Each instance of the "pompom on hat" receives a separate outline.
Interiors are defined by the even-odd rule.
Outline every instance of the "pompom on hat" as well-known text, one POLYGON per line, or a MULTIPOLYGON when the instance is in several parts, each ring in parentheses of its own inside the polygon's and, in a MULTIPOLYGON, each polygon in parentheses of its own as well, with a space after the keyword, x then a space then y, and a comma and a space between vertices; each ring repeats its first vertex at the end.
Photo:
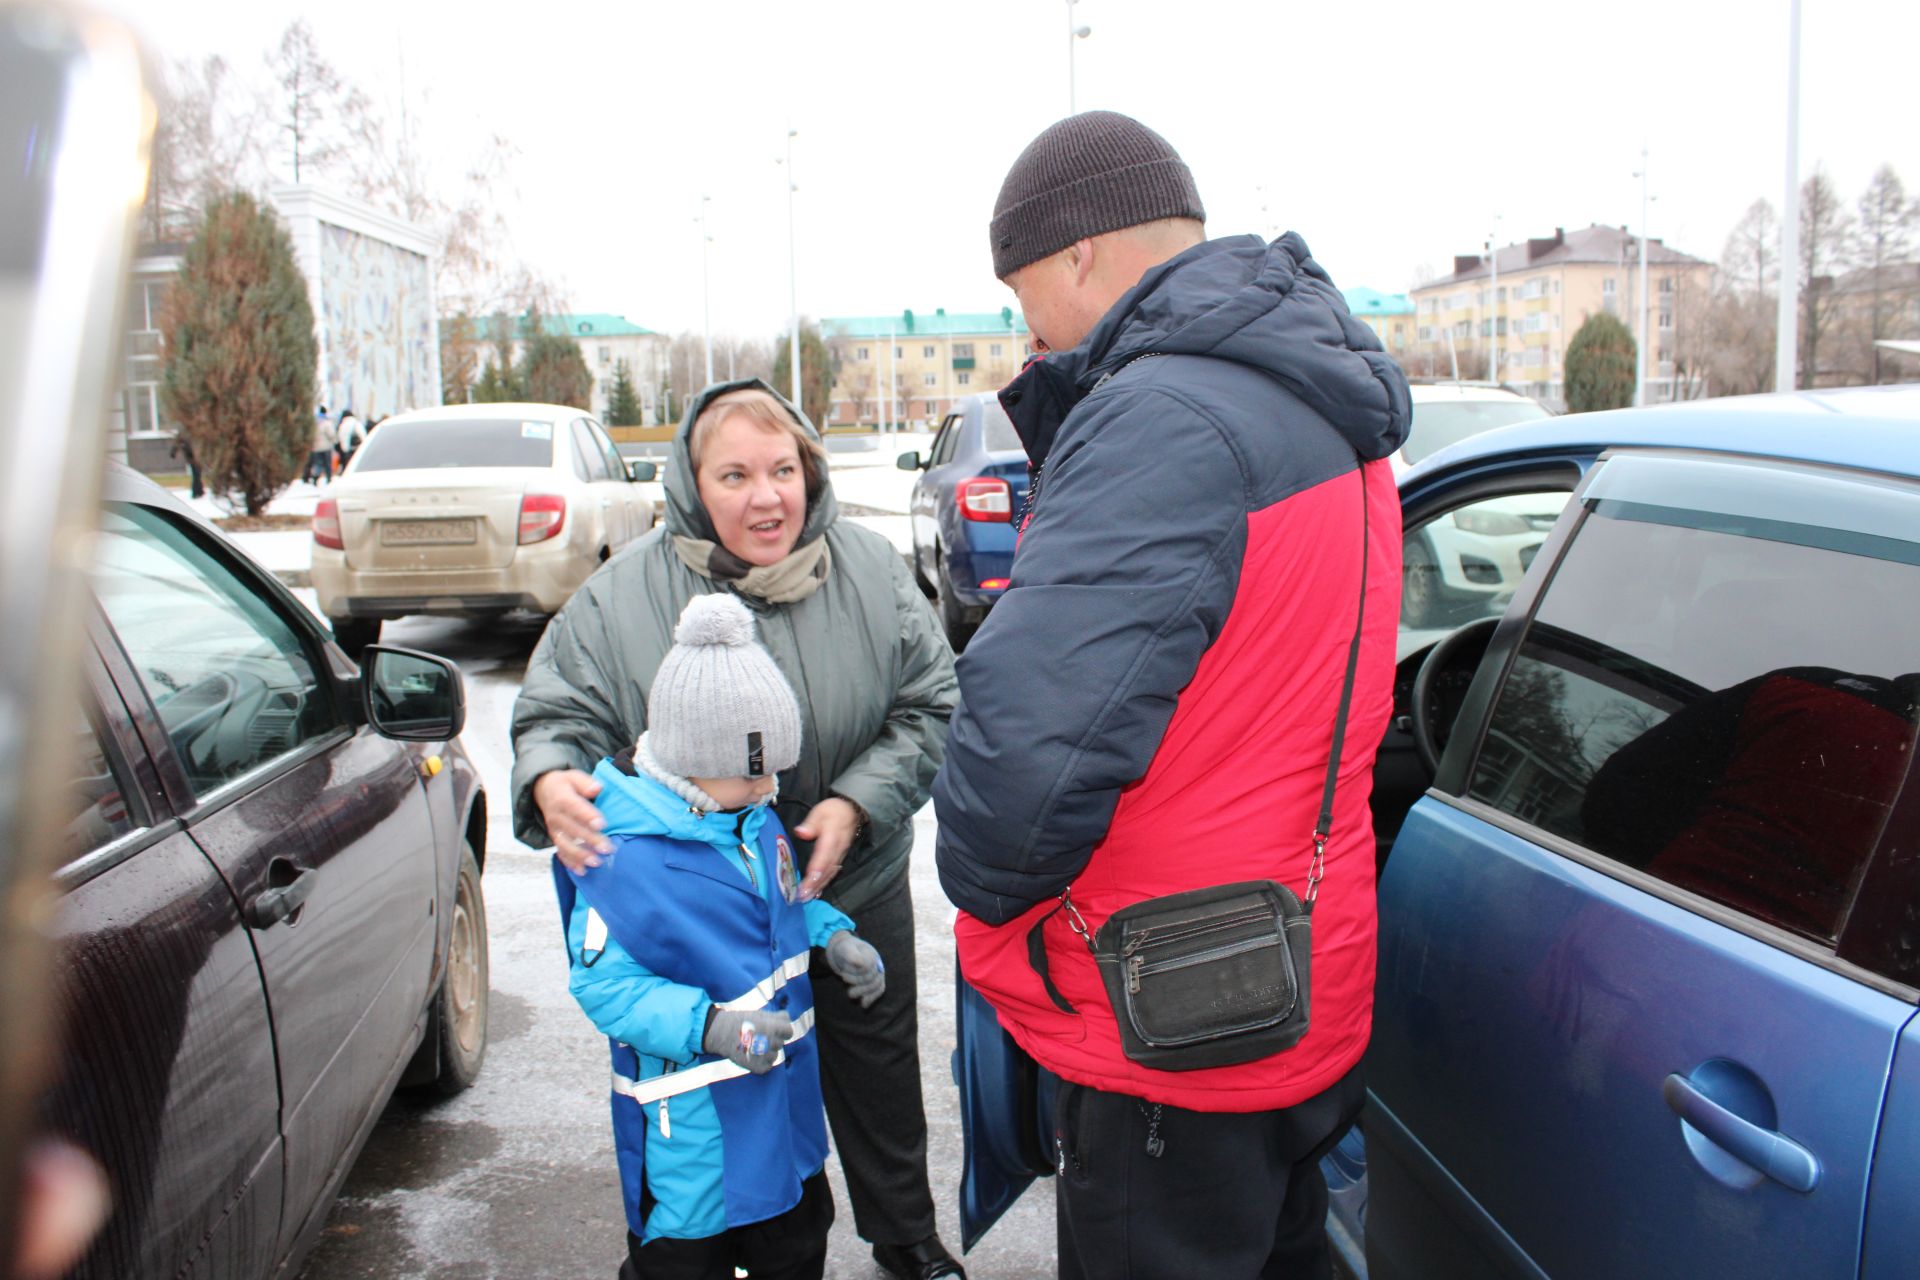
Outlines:
POLYGON ((731 594, 714 593, 695 597, 685 608, 675 628, 675 642, 658 669, 649 693, 648 728, 643 745, 660 767, 684 778, 768 777, 798 763, 801 743, 800 713, 792 689, 766 650, 757 642, 753 616, 746 606, 731 594))

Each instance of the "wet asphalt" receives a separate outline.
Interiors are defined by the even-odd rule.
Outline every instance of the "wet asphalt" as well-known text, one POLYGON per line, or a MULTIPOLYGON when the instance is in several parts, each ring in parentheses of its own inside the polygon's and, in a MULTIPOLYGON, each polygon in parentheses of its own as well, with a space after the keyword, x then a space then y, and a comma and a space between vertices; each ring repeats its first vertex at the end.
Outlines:
MULTIPOLYGON (((609 1121, 605 1042, 572 1002, 546 856, 514 840, 508 815, 510 709, 542 624, 516 616, 490 625, 421 617, 388 624, 383 640, 443 654, 461 664, 470 713, 463 739, 489 794, 489 825, 484 872, 491 968, 490 1042, 476 1086, 454 1098, 433 1103, 403 1095, 390 1103, 347 1180, 301 1275, 304 1280, 539 1280, 614 1276, 625 1252, 625 1234, 609 1121)), ((953 1035, 952 911, 941 894, 933 866, 933 819, 930 807, 918 815, 911 875, 918 929, 922 1077, 930 1130, 930 1172, 943 1238, 958 1252, 957 1199, 961 1165, 960 1110, 949 1066, 953 1035)), ((1053 1189, 1045 1182, 1034 1185, 964 1260, 975 1280, 1037 1280, 1054 1275, 1053 1189)), ((863 1280, 882 1275, 854 1230, 836 1160, 828 1159, 839 1213, 831 1239, 827 1276, 863 1280)))

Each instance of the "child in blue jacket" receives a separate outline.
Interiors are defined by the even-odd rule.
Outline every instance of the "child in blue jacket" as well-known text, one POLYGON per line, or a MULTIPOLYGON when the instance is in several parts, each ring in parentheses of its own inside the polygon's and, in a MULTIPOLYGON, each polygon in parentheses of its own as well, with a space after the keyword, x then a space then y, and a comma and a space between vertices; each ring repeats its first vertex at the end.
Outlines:
POLYGON ((799 714, 792 690, 755 636, 750 611, 731 594, 711 594, 689 602, 648 694, 649 727, 633 749, 598 765, 599 805, 615 852, 578 876, 554 859, 554 875, 568 940, 571 991, 612 1047, 613 1124, 629 1231, 629 1256, 620 1277, 731 1280, 739 1266, 754 1276, 819 1280, 835 1209, 822 1169, 828 1146, 811 1026, 810 948, 824 946, 828 964, 865 1006, 884 991, 884 969, 874 948, 855 936, 851 919, 821 900, 800 901, 794 847, 770 806, 778 772, 797 763, 802 739, 799 714))

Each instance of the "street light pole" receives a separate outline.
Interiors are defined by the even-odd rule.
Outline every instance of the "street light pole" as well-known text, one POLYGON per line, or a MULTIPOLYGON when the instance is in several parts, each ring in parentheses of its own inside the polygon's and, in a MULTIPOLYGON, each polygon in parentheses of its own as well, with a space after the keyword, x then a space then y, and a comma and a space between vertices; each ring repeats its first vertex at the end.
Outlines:
POLYGON ((1647 402, 1648 349, 1651 337, 1650 324, 1648 260, 1648 219, 1649 213, 1647 148, 1643 142, 1641 167, 1637 174, 1642 183, 1642 221, 1640 225, 1640 309, 1639 340, 1637 348, 1635 406, 1644 406, 1647 402))
POLYGON ((1498 286, 1498 219, 1496 215, 1494 229, 1490 230, 1488 239, 1490 272, 1489 303, 1490 312, 1489 331, 1490 347, 1489 368, 1490 381, 1496 384, 1501 380, 1499 370, 1501 350, 1500 334, 1498 329, 1499 311, 1498 286))
POLYGON ((798 131, 790 127, 787 131, 786 166, 789 233, 790 301, 790 335, 791 395, 793 405, 804 413, 801 385, 799 316, 797 305, 797 262, 795 244, 795 217, 794 194, 797 190, 793 167, 793 140, 798 131))
POLYGON ((711 197, 703 195, 701 199, 700 218, 702 241, 703 309, 703 337, 705 349, 705 371, 706 385, 712 385, 714 378, 713 351, 710 317, 710 288, 709 249, 712 238, 708 231, 708 210, 711 197))
POLYGON ((1798 157, 1799 125, 1801 0, 1790 0, 1790 14, 1785 189, 1781 221, 1775 387, 1776 392, 1792 391, 1797 386, 1797 291, 1799 282, 1800 234, 1798 157))
POLYGON ((1069 115, 1077 114, 1077 91, 1074 42, 1078 39, 1084 39, 1091 35, 1091 26, 1074 24, 1073 6, 1078 0, 1066 0, 1069 60, 1069 115))

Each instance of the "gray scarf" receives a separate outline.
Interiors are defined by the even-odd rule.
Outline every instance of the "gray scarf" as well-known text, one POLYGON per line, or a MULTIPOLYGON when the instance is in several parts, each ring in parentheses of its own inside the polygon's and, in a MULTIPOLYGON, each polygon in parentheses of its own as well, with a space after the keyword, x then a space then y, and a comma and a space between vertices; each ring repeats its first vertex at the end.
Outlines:
POLYGON ((825 534, 799 546, 772 566, 751 566, 716 542, 675 534, 672 539, 675 552, 690 569, 706 578, 731 584, 738 592, 772 604, 791 604, 814 594, 825 581, 832 565, 825 534))

